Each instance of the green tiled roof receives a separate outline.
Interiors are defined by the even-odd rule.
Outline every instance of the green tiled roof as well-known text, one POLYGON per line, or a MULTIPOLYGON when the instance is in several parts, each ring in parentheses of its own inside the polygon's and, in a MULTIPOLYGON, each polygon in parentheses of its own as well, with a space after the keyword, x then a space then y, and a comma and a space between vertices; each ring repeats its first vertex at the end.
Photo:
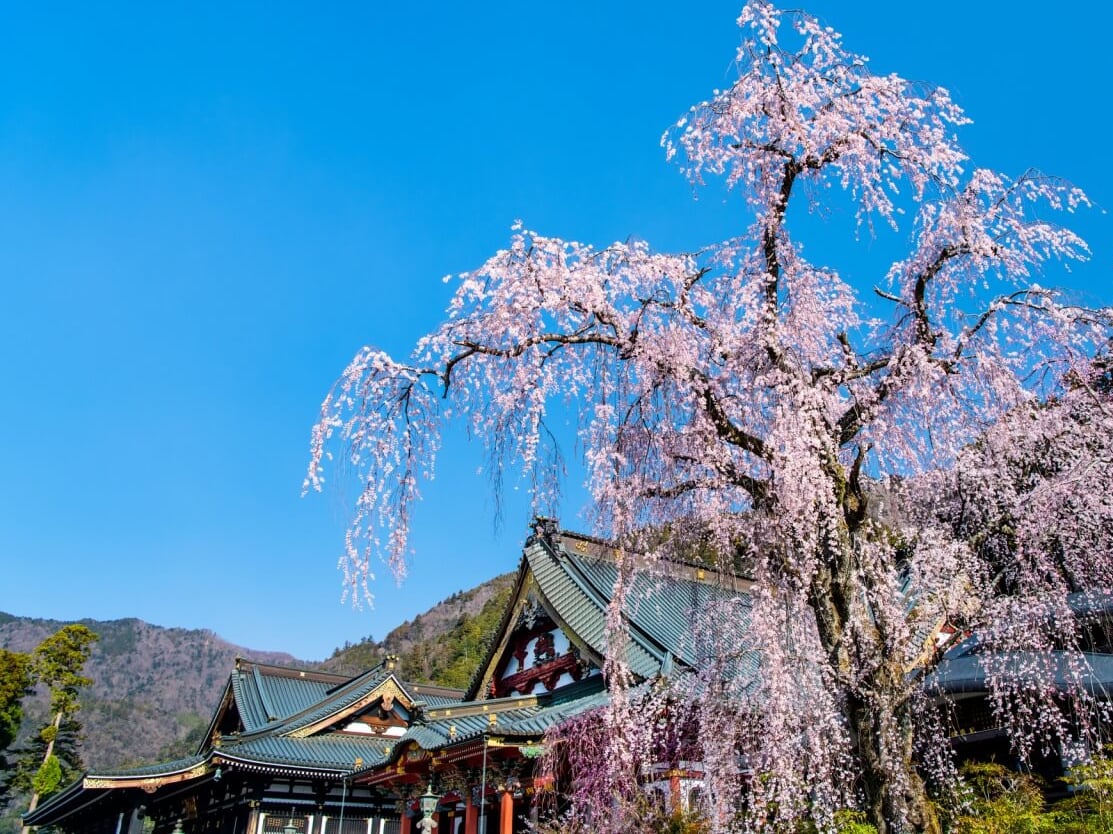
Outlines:
MULTIPOLYGON (((283 735, 294 733, 345 709, 366 696, 393 676, 393 671, 384 665, 380 664, 362 675, 358 676, 342 686, 335 688, 324 700, 312 705, 298 714, 291 716, 280 725, 270 729, 283 735)), ((404 683, 395 678, 395 682, 415 701, 424 700, 410 694, 404 683)))
MULTIPOLYGON (((436 708, 448 706, 462 702, 463 698, 463 693, 455 696, 449 696, 416 692, 414 694, 415 700, 424 704, 429 708, 436 708)), ((410 684, 403 684, 403 688, 412 691, 410 684)))
POLYGON ((90 791, 84 788, 82 779, 78 779, 62 790, 49 796, 35 811, 27 813, 23 819, 25 825, 34 826, 49 824, 60 818, 76 812, 88 812, 100 802, 110 795, 109 791, 102 790, 90 791))
POLYGON ((292 738, 276 735, 266 735, 223 746, 214 752, 222 758, 263 766, 275 765, 316 770, 329 770, 347 772, 357 769, 357 759, 365 763, 381 759, 386 749, 397 740, 375 736, 364 737, 331 733, 326 735, 303 738, 292 738))
MULTIPOLYGON (((232 674, 231 685, 246 735, 279 733, 288 734, 315 723, 353 704, 390 678, 393 672, 382 663, 357 676, 349 678, 306 670, 298 670, 241 662, 232 674)), ((442 687, 409 684, 395 679, 397 684, 415 701, 434 708, 460 702, 463 693, 442 687)))
MULTIPOLYGON (((750 600, 746 593, 721 584, 692 577, 640 573, 632 579, 624 608, 629 634, 627 660, 632 672, 642 678, 657 676, 668 655, 689 667, 698 667, 706 657, 707 629, 713 627, 738 646, 749 625, 750 600), (730 605, 731 617, 710 625, 702 615, 716 605, 730 605)), ((527 548, 525 556, 542 592, 553 608, 575 634, 600 656, 607 655, 606 612, 618 575, 618 567, 613 560, 604 556, 577 553, 566 545, 567 537, 561 537, 551 546, 539 539, 527 548)))
POLYGON ((495 723, 491 724, 488 715, 482 714, 460 717, 439 719, 424 725, 423 729, 431 731, 441 738, 436 747, 444 746, 450 741, 460 741, 481 736, 485 733, 504 734, 509 726, 522 719, 537 714, 541 708, 537 706, 525 706, 520 708, 503 711, 495 714, 495 723), (454 740, 450 733, 449 727, 455 727, 454 740))
POLYGON ((91 771, 85 775, 90 778, 125 778, 132 777, 139 778, 143 777, 167 775, 186 771, 207 760, 209 755, 196 755, 171 761, 125 769, 91 771))
POLYGON ((238 711, 246 732, 255 732, 274 722, 287 718, 321 702, 333 688, 347 680, 343 677, 261 664, 240 660, 233 672, 230 683, 238 711))
POLYGON ((85 788, 85 779, 120 780, 165 776, 183 773, 207 761, 209 756, 205 754, 127 769, 102 770, 86 773, 60 791, 50 796, 33 812, 28 813, 25 818, 25 824, 35 826, 51 823, 56 819, 76 812, 80 814, 110 795, 112 789, 103 786, 96 788, 85 788))
POLYGON ((604 706, 609 702, 609 693, 599 692, 574 700, 564 702, 540 709, 533 714, 507 723, 505 727, 500 727, 500 731, 509 735, 528 736, 541 736, 550 728, 584 712, 604 706))

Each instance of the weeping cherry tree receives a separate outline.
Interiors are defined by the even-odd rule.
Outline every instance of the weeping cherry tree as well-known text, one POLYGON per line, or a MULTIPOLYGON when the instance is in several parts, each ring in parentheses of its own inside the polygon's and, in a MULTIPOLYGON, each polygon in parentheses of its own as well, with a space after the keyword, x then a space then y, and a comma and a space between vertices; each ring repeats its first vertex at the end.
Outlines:
MULTIPOLYGON (((552 507, 561 477, 551 424, 574 414, 591 496, 594 532, 641 556, 619 559, 624 574, 651 566, 663 530, 697 529, 716 553, 746 552, 754 583, 749 635, 760 659, 757 684, 733 689, 712 681, 691 691, 719 693, 701 706, 703 756, 721 764, 711 784, 713 829, 791 826, 804 818, 829 827, 839 808, 859 807, 880 831, 939 831, 926 779, 948 768, 930 705, 909 672, 922 652, 922 622, 960 605, 969 620, 1041 610, 1053 622, 1079 581, 1110 578, 1110 551, 1079 553, 1097 534, 1072 531, 1076 514, 1059 512, 1054 547, 1040 524, 1014 525, 1008 547, 989 547, 958 520, 929 511, 904 513, 908 527, 899 531, 876 505, 890 483, 922 484, 936 477, 936 498, 951 495, 960 455, 980 440, 991 480, 1008 465, 989 454, 1039 430, 1041 405, 1072 396, 1108 425, 1093 363, 1109 345, 1110 315, 1073 305, 1034 281, 1047 263, 1085 259, 1086 243, 1052 217, 1088 204, 1081 190, 1033 170, 1014 178, 970 165, 955 135, 967 119, 945 90, 877 73, 816 18, 754 0, 742 10, 736 81, 689 111, 661 140, 667 155, 695 185, 723 181, 740 206, 739 236, 684 254, 659 253, 637 239, 600 248, 515 227, 509 246, 460 279, 443 324, 402 361, 367 347, 356 356, 325 400, 313 437, 307 487, 320 488, 334 445, 363 483, 347 538, 346 579, 357 590, 378 558, 403 574, 418 487, 431 476, 445 421, 462 420, 490 455, 493 470, 525 472, 538 509, 552 507), (834 268, 809 261, 791 223, 837 195, 853 204, 861 231, 897 225, 910 241, 906 252, 864 292, 847 283, 834 268), (911 617, 906 590, 911 575, 923 604, 911 617), (734 763, 745 760, 759 777, 745 788, 734 763), (741 805, 733 794, 744 789, 761 795, 741 805), (1083 576, 1070 573, 1081 562, 1097 563, 1083 576)), ((619 695, 628 677, 615 651, 606 669, 616 695, 608 730, 618 737, 639 712, 619 695)), ((1108 461, 1088 469, 1090 479, 1056 479, 1057 501, 1110 476, 1108 461)), ((1018 706, 1026 684, 1000 669, 999 708, 1018 706)), ((1078 495, 1090 512, 1110 514, 1106 499, 1078 495)))

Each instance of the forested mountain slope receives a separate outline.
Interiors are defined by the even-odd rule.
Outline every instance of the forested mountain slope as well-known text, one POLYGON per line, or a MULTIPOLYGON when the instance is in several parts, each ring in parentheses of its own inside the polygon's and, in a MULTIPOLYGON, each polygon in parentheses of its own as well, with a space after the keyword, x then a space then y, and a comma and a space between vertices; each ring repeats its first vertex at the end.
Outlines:
POLYGON ((489 641, 499 624, 512 589, 516 573, 506 573, 469 590, 458 592, 390 632, 381 642, 366 641, 337 650, 322 665, 326 670, 349 674, 355 674, 377 663, 387 654, 400 655, 402 678, 415 682, 429 682, 462 689, 468 686, 479 662, 483 660, 489 641))
MULTIPOLYGON (((109 621, 80 620, 100 636, 84 672, 95 681, 82 698, 82 710, 78 716, 84 727, 83 759, 92 768, 108 768, 155 760, 163 751, 181 751, 204 731, 236 655, 249 656, 269 662, 295 664, 299 662, 287 653, 250 650, 231 644, 210 631, 159 627, 134 618, 109 621)), ((16 651, 31 652, 44 639, 68 623, 54 620, 10 616, 0 612, 0 646, 16 651)), ((38 692, 24 702, 25 714, 21 738, 46 720, 47 704, 45 692, 38 692)))
MULTIPOLYGON (((80 620, 100 636, 85 670, 94 683, 82 698, 82 710, 78 716, 84 727, 83 759, 90 769, 119 767, 189 754, 201 738, 237 655, 271 663, 310 667, 354 675, 378 663, 385 654, 400 654, 403 678, 461 688, 466 687, 501 617, 515 574, 506 574, 467 591, 460 591, 391 631, 381 643, 369 639, 336 650, 325 662, 306 662, 282 652, 251 650, 227 642, 211 631, 161 627, 136 619, 106 621, 80 620)), ((0 647, 28 653, 67 622, 13 616, 0 611, 0 647)), ((46 720, 47 706, 45 691, 26 699, 21 740, 46 720)))

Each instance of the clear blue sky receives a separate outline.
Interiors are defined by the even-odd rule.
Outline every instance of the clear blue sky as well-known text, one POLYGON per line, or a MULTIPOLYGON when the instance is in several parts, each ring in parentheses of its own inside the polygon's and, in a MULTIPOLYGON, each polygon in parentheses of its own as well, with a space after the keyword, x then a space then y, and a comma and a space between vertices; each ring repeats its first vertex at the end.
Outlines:
MULTIPOLYGON (((342 606, 336 565, 347 515, 342 493, 299 499, 309 431, 322 396, 356 349, 368 342, 401 354, 437 322, 450 293, 440 277, 476 266, 505 242, 515 217, 543 232, 600 243, 637 235, 661 249, 690 248, 737 231, 735 208, 711 197, 698 201, 657 145, 662 129, 729 77, 740 2, 571 4, 329 4, 313 10, 282 3, 89 5, 21 4, 7 8, 0 46, 0 449, 0 611, 55 618, 136 616, 167 626, 207 627, 241 645, 319 659, 346 640, 376 635, 453 592, 515 566, 527 518, 523 502, 512 500, 497 533, 484 483, 474 477, 481 452, 454 442, 419 514, 411 578, 400 589, 381 571, 373 611, 342 606)), ((1108 152, 1112 73, 1105 54, 1113 13, 1099 0, 1063 5, 945 0, 928 3, 818 0, 808 5, 881 70, 945 85, 976 121, 962 136, 976 163, 1017 174, 1030 165, 1072 179, 1105 207, 1113 207, 1113 174, 1108 152)), ((1093 302, 1113 302, 1111 216, 1093 210, 1075 224, 1095 249, 1092 263, 1046 282, 1075 286, 1093 302)), ((874 283, 871 271, 840 249, 853 279, 874 283)), ((561 522, 578 526, 573 505, 561 522)))

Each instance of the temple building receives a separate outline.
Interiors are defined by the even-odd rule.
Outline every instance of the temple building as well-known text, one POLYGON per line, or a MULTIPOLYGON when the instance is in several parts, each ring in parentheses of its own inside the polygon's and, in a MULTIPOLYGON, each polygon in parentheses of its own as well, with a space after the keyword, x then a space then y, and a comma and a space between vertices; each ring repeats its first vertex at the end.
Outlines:
MULTIPOLYGON (((52 825, 74 834, 407 834, 433 829, 438 834, 519 834, 536 818, 538 793, 552 790, 562 775, 546 772, 545 741, 548 730, 609 703, 603 672, 608 651, 621 651, 637 685, 647 686, 714 666, 736 683, 755 679, 758 659, 747 646, 751 584, 746 578, 695 564, 664 562, 630 580, 623 598, 623 628, 617 638, 606 621, 619 570, 614 549, 604 541, 558 530, 554 522, 539 518, 524 550, 511 600, 486 656, 466 692, 403 681, 393 656, 355 678, 238 660, 213 715, 205 743, 189 758, 127 770, 92 772, 50 797, 24 820, 30 826, 52 825)), ((979 635, 959 635, 942 622, 925 639, 927 660, 908 670, 932 696, 950 704, 950 737, 960 756, 1010 755, 1005 731, 991 707, 979 635)), ((1113 689, 1113 593, 1074 594, 1069 601, 1085 638, 1082 647, 1093 695, 1103 701, 1113 689)), ((671 807, 693 808, 703 797, 703 765, 677 753, 643 773, 644 791, 671 807)), ((1061 652, 1052 652, 1049 663, 1066 664, 1061 652)), ((1063 762, 1045 762, 1049 775, 1063 762)))
MULTIPOLYGON (((554 523, 541 519, 525 546, 512 598, 490 650, 466 692, 400 680, 395 657, 354 678, 239 660, 231 673, 202 747, 190 758, 126 770, 92 772, 49 798, 24 820, 30 826, 53 825, 73 834, 202 834, 409 834, 428 815, 437 823, 436 834, 514 834, 528 829, 536 793, 552 787, 553 777, 538 766, 547 729, 608 702, 602 671, 608 647, 607 610, 618 574, 614 551, 603 541, 557 530, 554 523)), ((745 629, 749 581, 700 566, 668 563, 662 576, 637 579, 625 607, 625 657, 636 679, 648 680, 698 666, 709 647, 693 634, 701 613, 716 605, 742 606, 730 628, 745 629)), ((700 781, 699 763, 685 762, 682 769, 665 766, 651 777, 686 802, 700 781)))

